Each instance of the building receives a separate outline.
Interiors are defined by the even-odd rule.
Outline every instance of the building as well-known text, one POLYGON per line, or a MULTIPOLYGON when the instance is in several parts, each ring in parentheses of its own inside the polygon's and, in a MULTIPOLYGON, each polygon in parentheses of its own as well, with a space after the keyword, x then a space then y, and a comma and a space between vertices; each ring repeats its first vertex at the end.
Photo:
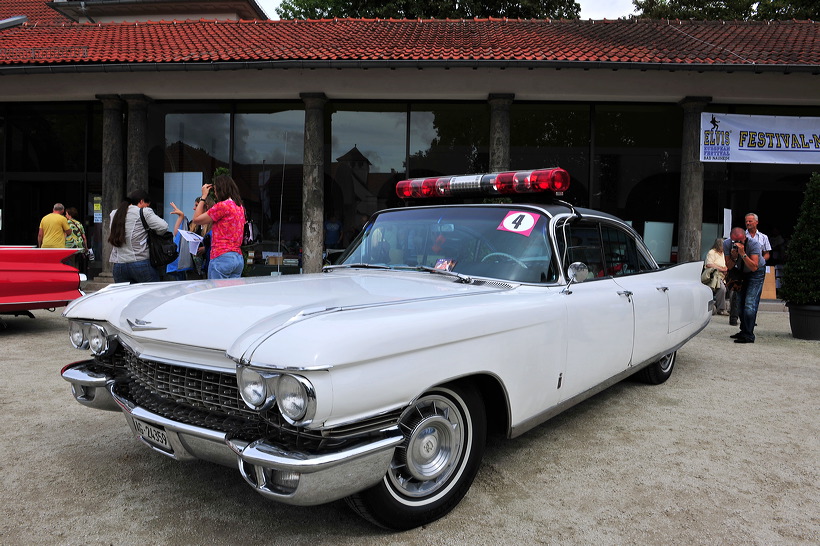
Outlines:
POLYGON ((699 259, 706 232, 723 221, 723 209, 732 209, 736 225, 750 209, 761 215, 761 231, 790 234, 809 174, 818 166, 699 162, 700 112, 820 117, 820 25, 810 21, 777 22, 474 20, 367 20, 265 21, 254 1, 73 1, 11 0, 0 5, 0 244, 33 244, 39 219, 57 201, 76 206, 86 214, 105 267, 105 219, 130 189, 148 187, 161 214, 171 199, 192 200, 217 167, 230 167, 254 218, 268 238, 277 239, 281 226, 299 226, 306 270, 317 270, 321 261, 323 219, 336 214, 351 232, 361 216, 384 206, 402 206, 392 191, 396 181, 411 177, 562 165, 572 174, 571 202, 611 212, 632 222, 640 233, 657 224, 667 226, 681 259, 699 259))

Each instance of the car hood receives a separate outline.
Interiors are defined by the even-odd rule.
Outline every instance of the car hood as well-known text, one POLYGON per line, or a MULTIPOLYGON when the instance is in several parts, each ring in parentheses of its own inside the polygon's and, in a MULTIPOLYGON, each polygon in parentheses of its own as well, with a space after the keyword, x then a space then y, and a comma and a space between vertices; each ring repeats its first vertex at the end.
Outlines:
POLYGON ((460 284, 447 277, 439 277, 428 273, 388 271, 369 272, 337 270, 329 273, 273 277, 155 283, 115 286, 77 300, 63 312, 66 317, 107 321, 127 335, 144 341, 168 342, 226 351, 232 356, 239 357, 253 344, 288 325, 330 312, 431 300, 462 297, 509 289, 509 286, 460 284))

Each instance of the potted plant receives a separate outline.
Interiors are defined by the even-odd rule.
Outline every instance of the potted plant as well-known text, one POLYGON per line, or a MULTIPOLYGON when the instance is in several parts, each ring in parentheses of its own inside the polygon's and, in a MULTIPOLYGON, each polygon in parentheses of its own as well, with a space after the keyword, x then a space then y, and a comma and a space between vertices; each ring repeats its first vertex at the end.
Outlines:
POLYGON ((780 293, 781 298, 786 301, 789 311, 790 324, 793 337, 801 339, 820 340, 820 267, 817 262, 816 246, 817 242, 816 231, 820 221, 820 173, 814 172, 809 180, 793 236, 788 246, 780 293))

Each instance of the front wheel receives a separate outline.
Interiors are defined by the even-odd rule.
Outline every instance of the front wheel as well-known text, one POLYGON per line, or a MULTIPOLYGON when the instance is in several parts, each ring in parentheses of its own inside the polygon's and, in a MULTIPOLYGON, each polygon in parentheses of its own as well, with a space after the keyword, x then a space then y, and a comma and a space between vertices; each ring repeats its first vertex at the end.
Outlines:
POLYGON ((636 377, 641 381, 649 384, 656 385, 663 383, 671 376, 676 359, 676 352, 672 352, 662 357, 662 358, 639 371, 636 377))
POLYGON ((402 415, 399 425, 405 436, 403 443, 398 446, 385 476, 380 483, 369 489, 347 498, 347 503, 360 515, 379 526, 396 530, 406 530, 429 523, 449 513, 460 501, 469 489, 478 470, 484 452, 486 435, 486 418, 484 405, 477 391, 472 387, 454 385, 436 388, 419 397, 402 415))

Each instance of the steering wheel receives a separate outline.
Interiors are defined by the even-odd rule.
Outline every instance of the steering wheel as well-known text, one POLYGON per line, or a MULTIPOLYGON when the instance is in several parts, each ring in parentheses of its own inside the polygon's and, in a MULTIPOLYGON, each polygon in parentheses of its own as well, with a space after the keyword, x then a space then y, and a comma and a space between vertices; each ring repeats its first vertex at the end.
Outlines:
POLYGON ((489 258, 498 256, 499 257, 507 258, 508 260, 513 261, 519 265, 523 268, 527 269, 527 265, 524 262, 517 258, 509 254, 501 252, 493 252, 489 254, 482 258, 481 263, 486 262, 489 258))

